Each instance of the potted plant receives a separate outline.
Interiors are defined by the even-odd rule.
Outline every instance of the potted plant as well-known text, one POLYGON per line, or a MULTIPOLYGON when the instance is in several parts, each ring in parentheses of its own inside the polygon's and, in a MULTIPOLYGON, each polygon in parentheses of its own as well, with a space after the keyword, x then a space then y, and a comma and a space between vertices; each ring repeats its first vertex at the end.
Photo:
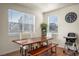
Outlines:
POLYGON ((46 23, 42 23, 41 26, 41 35, 44 39, 46 37, 47 33, 47 24, 46 23))

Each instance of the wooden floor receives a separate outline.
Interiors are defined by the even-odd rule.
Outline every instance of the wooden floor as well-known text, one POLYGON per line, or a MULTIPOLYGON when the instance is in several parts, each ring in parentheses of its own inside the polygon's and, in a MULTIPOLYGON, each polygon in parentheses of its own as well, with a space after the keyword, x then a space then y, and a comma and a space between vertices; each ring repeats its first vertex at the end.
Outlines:
MULTIPOLYGON (((56 54, 52 54, 52 56, 69 56, 65 53, 63 53, 63 50, 65 49, 58 47, 57 50, 57 54, 55 55, 56 54)), ((20 51, 16 51, 5 55, 3 56, 21 56, 19 52, 20 51)), ((79 54, 78 53, 78 55, 79 55, 79 54)))

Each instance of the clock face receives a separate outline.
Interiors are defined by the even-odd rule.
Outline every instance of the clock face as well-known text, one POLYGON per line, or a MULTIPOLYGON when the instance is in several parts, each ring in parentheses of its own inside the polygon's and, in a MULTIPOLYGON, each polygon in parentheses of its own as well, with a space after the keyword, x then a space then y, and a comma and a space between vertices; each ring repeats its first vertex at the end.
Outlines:
POLYGON ((73 23, 77 18, 77 14, 74 12, 68 12, 70 13, 66 14, 65 18, 66 22, 71 23, 73 23))

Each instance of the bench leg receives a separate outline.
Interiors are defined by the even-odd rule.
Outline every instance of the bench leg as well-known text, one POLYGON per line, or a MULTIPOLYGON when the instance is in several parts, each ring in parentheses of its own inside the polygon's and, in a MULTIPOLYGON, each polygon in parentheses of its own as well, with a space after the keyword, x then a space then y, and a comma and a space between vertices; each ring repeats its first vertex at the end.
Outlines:
POLYGON ((55 53, 56 56, 57 54, 57 47, 55 45, 55 51, 52 51, 54 47, 51 48, 51 54, 54 53, 55 53))
POLYGON ((55 45, 55 55, 57 55, 57 47, 55 45))

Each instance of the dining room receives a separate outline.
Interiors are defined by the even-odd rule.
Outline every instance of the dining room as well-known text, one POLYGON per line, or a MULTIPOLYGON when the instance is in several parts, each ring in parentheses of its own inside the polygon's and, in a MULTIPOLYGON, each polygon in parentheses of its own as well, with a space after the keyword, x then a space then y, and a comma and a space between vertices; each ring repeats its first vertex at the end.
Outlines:
MULTIPOLYGON (((0 2, 0 28, 1 26, 0 33, 0 55, 3 56, 67 56, 69 55, 65 53, 63 53, 63 50, 67 51, 68 54, 68 52, 65 46, 65 44, 68 48, 66 41, 66 39, 72 39, 73 37, 66 37, 70 32, 74 33, 78 36, 76 38, 74 37, 74 39, 78 39, 76 41, 76 44, 73 46, 75 46, 76 52, 72 53, 71 52, 74 52, 73 47, 71 48, 72 50, 70 52, 72 56, 73 55, 79 55, 78 50, 79 52, 79 32, 78 34, 79 26, 78 28, 79 22, 78 16, 79 14, 79 4, 77 3, 3 3, 1 4, 0 2)), ((71 46, 70 44, 72 43, 69 43, 70 47, 71 46)))

